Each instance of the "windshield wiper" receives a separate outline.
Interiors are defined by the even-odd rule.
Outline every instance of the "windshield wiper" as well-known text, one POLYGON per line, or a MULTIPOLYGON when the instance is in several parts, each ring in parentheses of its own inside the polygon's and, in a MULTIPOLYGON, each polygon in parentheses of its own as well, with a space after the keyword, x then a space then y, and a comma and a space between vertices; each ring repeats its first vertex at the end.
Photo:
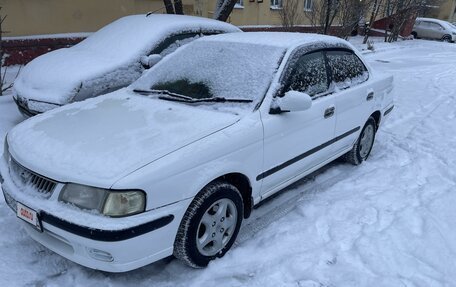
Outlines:
POLYGON ((254 100, 248 99, 238 99, 230 98, 218 97, 202 98, 198 99, 189 97, 181 98, 183 97, 176 97, 173 95, 170 97, 165 96, 161 96, 158 98, 166 100, 182 102, 191 103, 212 102, 222 103, 227 102, 245 103, 249 103, 253 101, 254 100))
POLYGON ((159 94, 163 95, 164 94, 171 97, 169 97, 159 96, 160 99, 166 99, 173 100, 178 99, 186 101, 190 101, 194 99, 193 98, 175 93, 173 93, 167 90, 157 90, 151 89, 153 90, 148 90, 134 89, 133 92, 141 94, 149 95, 150 94, 159 94))
POLYGON ((207 98, 195 99, 191 102, 230 102, 245 103, 249 103, 254 101, 250 99, 245 99, 241 98, 239 99, 233 98, 215 97, 210 97, 212 98, 207 98))
POLYGON ((240 99, 230 98, 218 97, 198 98, 194 98, 187 96, 171 92, 167 90, 148 90, 134 89, 133 92, 141 94, 147 94, 145 95, 154 94, 160 94, 159 99, 182 102, 190 103, 209 102, 219 102, 221 103, 226 102, 249 103, 254 101, 250 99, 240 99))

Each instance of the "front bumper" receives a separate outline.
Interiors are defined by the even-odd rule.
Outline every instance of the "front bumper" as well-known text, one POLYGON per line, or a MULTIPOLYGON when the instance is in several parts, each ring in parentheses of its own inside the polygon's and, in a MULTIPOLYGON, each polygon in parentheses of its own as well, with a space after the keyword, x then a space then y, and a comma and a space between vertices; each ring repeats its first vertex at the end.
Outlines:
POLYGON ((0 160, 0 172, 3 176, 2 188, 5 200, 10 208, 15 211, 17 201, 37 211, 43 231, 41 232, 32 225, 20 219, 18 221, 32 238, 51 250, 70 260, 87 267, 110 272, 124 272, 138 268, 166 257, 172 254, 174 241, 181 219, 192 199, 189 199, 137 215, 123 218, 111 218, 90 214, 59 202, 49 203, 57 198, 59 194, 54 194, 48 199, 39 198, 20 190, 9 177, 9 171, 5 169, 4 161, 0 160), (107 228, 100 228, 103 224, 107 228), (113 228, 116 224, 120 228, 113 228))

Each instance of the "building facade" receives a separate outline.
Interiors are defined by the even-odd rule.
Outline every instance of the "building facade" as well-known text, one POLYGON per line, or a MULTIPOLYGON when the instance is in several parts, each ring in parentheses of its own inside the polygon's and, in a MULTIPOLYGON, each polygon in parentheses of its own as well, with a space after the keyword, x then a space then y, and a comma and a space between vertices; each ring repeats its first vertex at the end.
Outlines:
MULTIPOLYGON (((93 32, 107 24, 123 16, 150 12, 157 13, 165 13, 163 0, 0 0, 1 15, 9 15, 3 25, 3 30, 9 32, 4 35, 8 37, 68 33, 93 32)), ((239 26, 280 26, 282 22, 280 16, 280 12, 286 0, 238 0, 227 22, 239 26)), ((183 0, 184 13, 188 15, 194 15, 213 18, 216 0, 183 0)), ((456 20, 455 16, 456 0, 443 0, 437 5, 432 6, 431 16, 452 22, 456 20)), ((322 0, 289 0, 287 1, 297 1, 298 18, 295 25, 309 25, 310 21, 306 15, 313 13, 314 1, 322 0)))
MULTIPOLYGON (((0 0, 1 11, 2 15, 9 15, 3 25, 3 30, 9 32, 4 36, 23 36, 68 33, 93 32, 116 19, 126 15, 146 13, 151 11, 155 13, 165 13, 164 5, 162 0, 0 0)), ((239 0, 234 9, 228 21, 233 24, 239 26, 262 25, 281 25, 280 12, 283 0, 239 0)), ((183 0, 184 13, 188 15, 196 15, 206 17, 213 17, 216 0, 183 0)), ((296 24, 303 25, 310 23, 304 15, 304 9, 311 10, 313 0, 298 0, 298 10, 303 13, 296 24)))

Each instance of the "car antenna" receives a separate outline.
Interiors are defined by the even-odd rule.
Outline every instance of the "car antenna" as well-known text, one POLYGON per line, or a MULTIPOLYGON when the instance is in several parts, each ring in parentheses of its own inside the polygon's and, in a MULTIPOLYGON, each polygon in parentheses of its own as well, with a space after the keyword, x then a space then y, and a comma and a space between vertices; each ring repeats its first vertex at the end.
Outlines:
POLYGON ((146 18, 147 17, 159 11, 164 9, 166 7, 161 7, 161 8, 151 11, 150 11, 146 14, 146 18))

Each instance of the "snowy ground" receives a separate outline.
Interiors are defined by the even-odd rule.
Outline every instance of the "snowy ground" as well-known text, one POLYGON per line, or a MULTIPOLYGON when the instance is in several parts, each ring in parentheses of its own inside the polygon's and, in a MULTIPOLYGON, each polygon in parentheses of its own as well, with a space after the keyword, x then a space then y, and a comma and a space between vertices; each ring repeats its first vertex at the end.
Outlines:
MULTIPOLYGON (((394 74, 396 105, 391 117, 379 132, 370 159, 359 167, 335 163, 312 177, 293 186, 255 210, 252 217, 243 226, 236 246, 222 259, 214 261, 206 269, 196 270, 186 267, 176 260, 163 260, 135 271, 123 274, 110 274, 91 270, 77 265, 49 251, 33 241, 21 230, 14 215, 0 199, 0 286, 215 286, 296 286, 300 287, 363 286, 456 286, 456 178, 456 44, 416 40, 390 44, 374 43, 376 52, 365 54, 374 68, 394 74)), ((0 98, 0 137, 21 119, 9 97, 0 98)), ((354 39, 355 46, 361 47, 358 39, 354 39)))

